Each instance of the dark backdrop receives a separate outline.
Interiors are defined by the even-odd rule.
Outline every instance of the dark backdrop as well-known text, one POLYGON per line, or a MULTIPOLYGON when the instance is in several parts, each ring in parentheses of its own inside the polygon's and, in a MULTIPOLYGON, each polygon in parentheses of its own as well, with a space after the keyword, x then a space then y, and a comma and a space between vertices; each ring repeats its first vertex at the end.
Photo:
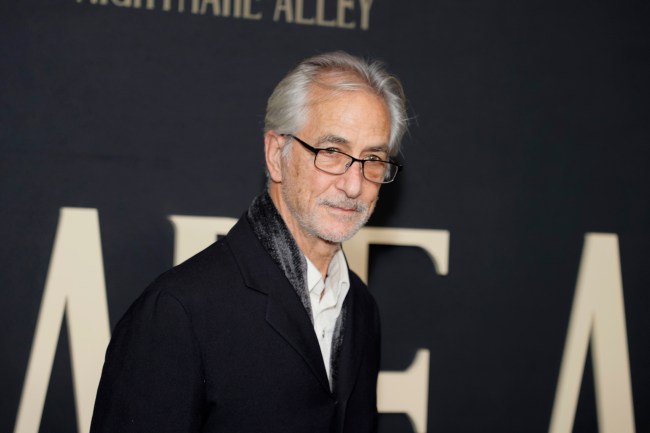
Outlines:
MULTIPOLYGON (((111 327, 151 279, 172 265, 174 242, 169 214, 238 217, 263 186, 262 123, 266 99, 285 72, 302 57, 335 49, 382 59, 403 80, 412 119, 400 159, 407 166, 397 183, 386 187, 371 226, 449 230, 449 275, 437 276, 428 257, 418 248, 372 246, 369 282, 382 312, 384 336, 382 370, 404 370, 419 347, 431 350, 427 432, 543 432, 548 430, 585 235, 589 232, 616 233, 619 240, 636 428, 638 432, 650 431, 649 269, 650 239, 649 3, 640 1, 373 0, 366 29, 361 28, 360 1, 344 17, 355 29, 296 23, 284 13, 274 20, 275 0, 252 0, 250 14, 262 14, 259 20, 219 13, 192 13, 192 0, 179 12, 180 0, 172 0, 168 12, 158 0, 152 9, 83 0, 21 0, 0 4, 0 249, 1 267, 0 342, 0 431, 13 431, 61 207, 90 207, 98 210, 111 327)), ((63 325, 42 418, 40 432, 76 431, 67 331, 63 325)), ((574 432, 598 430, 591 359, 587 358, 574 432)), ((381 433, 413 432, 405 415, 381 415, 381 433)), ((335 17, 339 1, 324 0, 326 18, 335 17)), ((304 17, 315 17, 316 0, 304 0, 304 17)))

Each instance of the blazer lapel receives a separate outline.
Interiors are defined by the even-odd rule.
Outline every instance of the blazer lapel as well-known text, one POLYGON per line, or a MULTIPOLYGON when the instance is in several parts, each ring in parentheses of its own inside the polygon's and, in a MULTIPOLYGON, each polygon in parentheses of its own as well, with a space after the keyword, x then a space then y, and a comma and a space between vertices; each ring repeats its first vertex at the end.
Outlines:
MULTIPOLYGON (((359 370, 367 336, 362 334, 362 330, 367 328, 363 325, 366 320, 366 313, 358 304, 356 291, 354 285, 351 286, 345 301, 345 314, 347 315, 343 331, 343 343, 336 362, 337 366, 335 389, 339 403, 339 409, 345 411, 346 403, 354 387, 359 370)), ((341 413, 340 421, 344 420, 344 413, 341 413)))
POLYGON ((331 392, 321 352, 310 320, 303 306, 292 288, 287 286, 278 288, 269 294, 267 308, 267 321, 303 358, 326 391, 331 392))
POLYGON ((308 314, 287 278, 258 241, 244 215, 228 234, 227 240, 239 264, 241 273, 247 286, 251 289, 267 294, 267 303, 266 320, 296 351, 304 360, 325 390, 330 394, 330 388, 319 345, 308 314))

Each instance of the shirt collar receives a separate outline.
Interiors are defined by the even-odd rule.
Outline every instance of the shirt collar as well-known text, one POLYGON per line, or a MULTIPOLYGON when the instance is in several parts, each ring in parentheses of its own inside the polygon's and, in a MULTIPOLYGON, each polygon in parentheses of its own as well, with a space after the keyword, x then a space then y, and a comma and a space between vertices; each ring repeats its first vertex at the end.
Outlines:
POLYGON ((327 283, 327 287, 332 289, 336 299, 341 291, 349 287, 350 283, 347 264, 342 250, 339 249, 330 262, 327 274, 327 282, 323 281, 321 273, 309 259, 305 256, 307 264, 307 286, 310 293, 320 295, 325 288, 325 283, 327 283))

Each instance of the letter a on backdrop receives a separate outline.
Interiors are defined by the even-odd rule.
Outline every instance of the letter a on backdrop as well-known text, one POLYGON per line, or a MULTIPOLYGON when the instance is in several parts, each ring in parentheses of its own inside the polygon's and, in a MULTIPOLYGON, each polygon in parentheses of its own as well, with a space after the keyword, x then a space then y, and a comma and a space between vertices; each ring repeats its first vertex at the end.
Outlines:
POLYGON ((635 428, 623 296, 623 291, 617 235, 609 234, 587 233, 585 240, 576 289, 551 420, 549 433, 572 433, 573 426, 589 343, 591 339, 598 424, 600 433, 635 433, 635 428))
POLYGON ((85 433, 89 431, 95 397, 103 363, 104 354, 110 338, 110 329, 105 288, 103 264, 97 209, 62 208, 61 211, 39 314, 18 412, 14 433, 38 433, 64 313, 67 312, 67 320, 78 429, 79 433, 85 433))

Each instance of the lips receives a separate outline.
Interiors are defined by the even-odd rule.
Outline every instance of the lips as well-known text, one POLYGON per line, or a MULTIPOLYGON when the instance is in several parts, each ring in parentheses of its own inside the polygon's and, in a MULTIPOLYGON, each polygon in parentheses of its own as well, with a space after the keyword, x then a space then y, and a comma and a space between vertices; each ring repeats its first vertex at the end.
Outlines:
POLYGON ((319 204, 328 206, 337 210, 348 212, 366 213, 368 206, 361 202, 346 199, 342 200, 338 200, 320 199, 319 204))
POLYGON ((359 210, 355 207, 347 207, 332 205, 328 205, 331 207, 338 210, 349 212, 358 212, 359 210))

